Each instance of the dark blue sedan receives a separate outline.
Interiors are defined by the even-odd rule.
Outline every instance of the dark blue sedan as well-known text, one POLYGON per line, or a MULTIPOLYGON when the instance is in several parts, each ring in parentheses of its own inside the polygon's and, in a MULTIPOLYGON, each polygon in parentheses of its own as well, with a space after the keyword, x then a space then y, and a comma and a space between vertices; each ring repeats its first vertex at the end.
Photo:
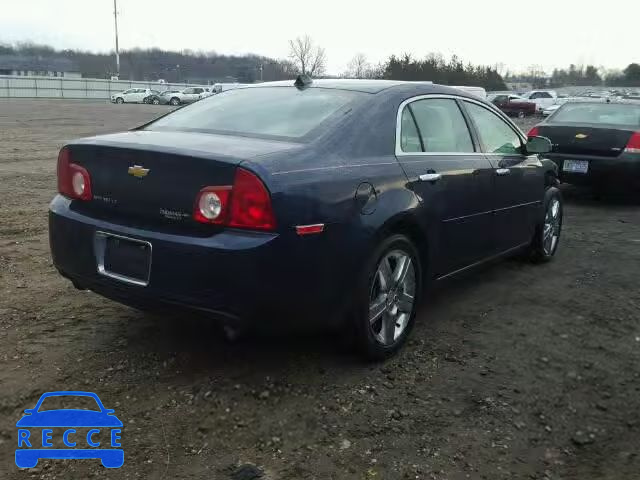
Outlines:
POLYGON ((409 335, 421 294, 431 281, 444 279, 499 257, 524 253, 541 262, 552 258, 557 248, 562 224, 562 203, 555 164, 539 157, 552 147, 546 137, 527 137, 491 104, 456 89, 431 84, 388 81, 311 80, 301 76, 294 82, 269 83, 228 91, 176 111, 131 131, 82 139, 67 144, 58 155, 58 194, 50 205, 50 241, 55 267, 78 287, 144 310, 174 306, 202 311, 232 327, 289 323, 299 326, 318 325, 343 328, 370 358, 384 358, 397 350, 409 335))

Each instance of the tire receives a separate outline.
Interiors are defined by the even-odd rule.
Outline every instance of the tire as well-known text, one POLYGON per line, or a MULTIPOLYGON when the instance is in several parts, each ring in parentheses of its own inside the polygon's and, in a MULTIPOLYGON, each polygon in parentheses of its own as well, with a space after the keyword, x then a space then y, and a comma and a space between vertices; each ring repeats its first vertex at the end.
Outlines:
POLYGON ((158 105, 160 104, 160 100, 157 98, 153 98, 152 102, 150 102, 154 105, 158 105))
POLYGON ((552 260, 557 250, 559 243, 561 234, 563 217, 563 198, 559 188, 551 186, 546 189, 543 202, 544 208, 544 216, 541 223, 537 227, 530 249, 530 258, 536 263, 543 263, 552 260))
POLYGON ((173 106, 179 106, 181 102, 179 98, 175 97, 173 97, 172 99, 171 97, 170 104, 173 106))
POLYGON ((122 104, 124 103, 124 99, 121 97, 117 97, 116 100, 116 104, 122 104))
POLYGON ((394 234, 382 241, 375 250, 368 261, 358 284, 350 327, 356 347, 367 360, 383 360, 395 354, 405 343, 413 326, 422 286, 422 271, 418 253, 414 245, 405 235, 394 234), (398 281, 404 272, 404 281, 398 281))

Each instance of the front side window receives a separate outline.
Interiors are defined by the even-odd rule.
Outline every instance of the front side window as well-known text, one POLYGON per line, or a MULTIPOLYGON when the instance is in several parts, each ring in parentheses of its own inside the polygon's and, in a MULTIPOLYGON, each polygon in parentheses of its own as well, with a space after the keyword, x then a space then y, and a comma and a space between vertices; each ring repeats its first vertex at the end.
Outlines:
POLYGON ((233 89, 207 98, 188 107, 183 108, 157 120, 146 128, 150 130, 170 130, 195 131, 209 133, 224 133, 237 135, 300 138, 308 134, 329 118, 348 111, 352 103, 369 95, 361 92, 335 89, 311 88, 300 90, 294 87, 253 87, 233 89))
POLYGON ((405 108, 410 108, 416 120, 418 131, 421 137, 424 152, 440 152, 444 153, 453 152, 474 152, 473 143, 465 120, 455 100, 435 98, 418 100, 410 104, 405 108))
POLYGON ((466 108, 475 125, 485 152, 490 153, 512 155, 521 154, 522 150, 522 144, 519 135, 502 119, 488 109, 477 104, 469 102, 465 102, 466 108))
POLYGON ((194 88, 187 88, 182 92, 185 94, 193 94, 194 92, 194 88))

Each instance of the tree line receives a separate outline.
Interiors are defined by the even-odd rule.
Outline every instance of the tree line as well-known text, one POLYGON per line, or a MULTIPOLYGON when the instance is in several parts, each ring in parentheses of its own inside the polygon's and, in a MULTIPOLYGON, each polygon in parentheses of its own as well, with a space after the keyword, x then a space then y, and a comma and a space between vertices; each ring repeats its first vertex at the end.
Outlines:
POLYGON ((551 76, 546 75, 544 71, 541 67, 533 66, 529 68, 527 72, 521 74, 515 75, 507 73, 505 78, 509 82, 524 82, 531 83, 534 88, 576 86, 612 86, 635 87, 640 86, 640 65, 636 63, 631 63, 624 69, 620 71, 608 71, 602 67, 597 67, 593 65, 579 65, 571 64, 568 68, 562 69, 554 69, 551 76))
MULTIPOLYGON (((318 78, 326 77, 327 56, 325 50, 314 42, 309 36, 305 35, 289 41, 289 56, 285 59, 276 59, 252 54, 240 56, 218 54, 214 52, 170 51, 155 48, 126 50, 120 53, 120 79, 155 81, 161 79, 172 82, 207 83, 212 80, 223 81, 237 81, 243 83, 289 79, 294 78, 299 72, 318 78)), ((363 78, 426 81, 443 84, 481 86, 489 90, 506 89, 501 77, 494 68, 464 63, 455 55, 448 60, 438 54, 430 54, 420 60, 408 54, 397 56, 393 55, 381 63, 371 65, 364 54, 358 53, 353 57, 346 70, 337 76, 345 78, 363 78)), ((114 53, 96 53, 78 50, 55 50, 51 47, 26 42, 13 45, 0 44, 0 55, 12 55, 45 58, 60 57, 72 60, 85 78, 107 78, 116 74, 114 53)))

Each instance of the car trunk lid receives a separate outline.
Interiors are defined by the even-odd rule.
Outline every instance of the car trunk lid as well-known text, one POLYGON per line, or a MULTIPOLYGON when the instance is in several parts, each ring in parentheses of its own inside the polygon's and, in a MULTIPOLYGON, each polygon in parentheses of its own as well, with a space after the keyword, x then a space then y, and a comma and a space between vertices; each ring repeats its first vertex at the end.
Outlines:
POLYGON ((538 135, 549 138, 553 146, 553 153, 615 157, 619 156, 624 150, 634 131, 612 126, 595 126, 587 124, 543 124, 538 126, 538 135))
POLYGON ((184 226, 197 230, 206 229, 209 233, 212 227, 200 225, 191 218, 197 193, 205 186, 233 185, 236 166, 244 160, 265 154, 296 148, 296 144, 251 138, 174 132, 146 132, 142 131, 91 138, 69 145, 71 161, 87 169, 91 179, 92 201, 78 202, 77 207, 86 213, 112 221, 121 221, 134 223, 138 226, 150 228, 184 226))

